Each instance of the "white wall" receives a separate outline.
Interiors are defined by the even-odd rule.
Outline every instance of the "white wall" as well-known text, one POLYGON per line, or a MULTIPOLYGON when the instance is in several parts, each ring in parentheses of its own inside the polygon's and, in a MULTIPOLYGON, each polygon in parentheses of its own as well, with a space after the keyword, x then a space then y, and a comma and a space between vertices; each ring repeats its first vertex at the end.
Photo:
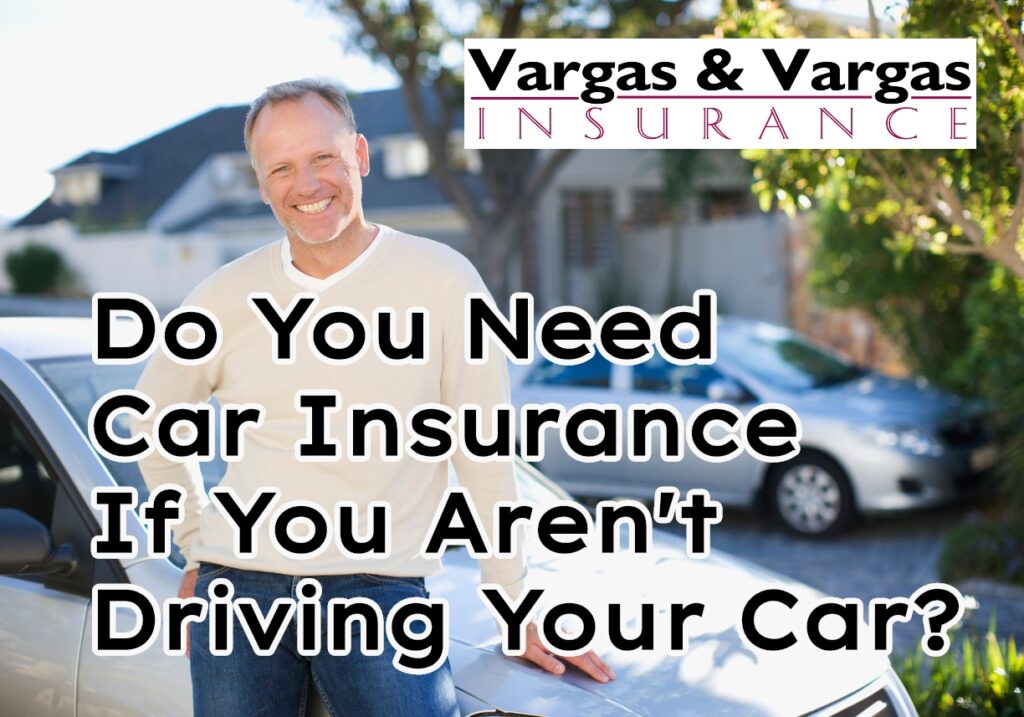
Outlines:
MULTIPOLYGON (((12 291, 11 281, 2 267, 5 255, 31 242, 49 246, 60 252, 76 278, 76 290, 86 295, 99 291, 114 291, 138 293, 149 299, 160 308, 175 308, 196 285, 225 263, 284 236, 283 230, 275 221, 262 219, 225 221, 211 232, 163 234, 156 231, 114 232, 107 234, 78 234, 69 222, 55 222, 47 226, 10 229, 0 234, 0 294, 12 291)), ((447 243, 462 251, 467 251, 465 223, 451 208, 415 208, 377 212, 367 219, 447 243)))
MULTIPOLYGON (((0 238, 0 267, 7 253, 17 250, 30 243, 45 245, 58 250, 75 275, 77 289, 87 295, 101 290, 140 293, 161 308, 176 307, 189 291, 221 265, 222 249, 217 241, 198 235, 176 235, 172 238, 143 231, 111 234, 79 235, 67 223, 55 223, 49 226, 8 230, 0 238)), ((10 292, 12 288, 7 272, 0 272, 0 292, 10 292)))
MULTIPOLYGON (((681 250, 678 277, 683 303, 689 303, 694 290, 709 287, 717 292, 719 313, 745 316, 782 324, 788 324, 786 254, 785 235, 787 220, 783 214, 771 214, 689 224, 678 233, 681 250)), ((650 311, 663 311, 668 294, 671 229, 664 228, 636 232, 625 238, 624 299, 650 311)))

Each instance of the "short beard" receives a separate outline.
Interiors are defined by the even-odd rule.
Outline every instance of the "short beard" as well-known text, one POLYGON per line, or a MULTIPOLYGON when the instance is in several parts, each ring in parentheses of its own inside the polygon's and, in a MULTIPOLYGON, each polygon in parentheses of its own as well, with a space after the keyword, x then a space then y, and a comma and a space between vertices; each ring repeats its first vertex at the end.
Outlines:
POLYGON ((332 241, 337 237, 333 237, 320 241, 312 241, 304 236, 299 228, 287 222, 283 221, 281 217, 272 209, 275 217, 281 226, 285 229, 286 233, 289 237, 293 237, 300 241, 303 245, 310 247, 319 247, 332 241))
POLYGON ((333 237, 319 241, 313 241, 306 238, 298 229, 293 227, 291 230, 291 234, 303 244, 309 247, 318 247, 334 241, 335 237, 333 237))

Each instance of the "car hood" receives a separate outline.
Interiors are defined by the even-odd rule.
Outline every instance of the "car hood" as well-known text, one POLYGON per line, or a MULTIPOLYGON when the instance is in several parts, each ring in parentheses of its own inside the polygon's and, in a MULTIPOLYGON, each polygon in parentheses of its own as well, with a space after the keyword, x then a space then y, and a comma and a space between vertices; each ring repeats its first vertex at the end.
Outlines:
POLYGON ((853 416, 873 421, 883 421, 887 424, 909 423, 913 425, 942 423, 965 410, 965 401, 960 397, 929 385, 921 379, 917 380, 893 378, 870 372, 862 377, 839 385, 820 388, 785 397, 784 402, 796 411, 826 411, 833 414, 837 408, 853 416))
MULTIPOLYGON (((522 660, 501 656, 494 620, 475 590, 479 579, 475 561, 459 550, 446 555, 446 571, 428 582, 432 597, 446 597, 451 607, 451 661, 459 687, 497 708, 544 715, 787 715, 804 714, 836 701, 882 675, 889 666, 886 655, 867 649, 863 626, 860 634, 865 650, 827 653, 807 645, 801 629, 820 594, 806 586, 718 552, 704 561, 688 558, 680 540, 659 536, 653 549, 644 554, 558 556, 531 560, 530 586, 546 589, 542 605, 570 601, 587 604, 600 619, 594 648, 616 672, 617 680, 603 686, 572 669, 560 677, 548 675, 522 660), (610 602, 621 603, 626 610, 643 602, 654 603, 656 612, 672 603, 704 602, 704 616, 687 620, 688 648, 684 655, 670 654, 663 644, 654 651, 624 651, 613 648, 600 624, 610 602), (758 651, 745 643, 739 628, 743 606, 751 595, 770 587, 782 587, 801 600, 791 612, 780 606, 764 607, 758 614, 757 625, 766 635, 781 636, 791 629, 801 638, 797 646, 777 652, 758 651)), ((668 634, 668 621, 654 620, 660 636, 668 634)), ((637 621, 625 624, 623 635, 636 635, 637 621)))

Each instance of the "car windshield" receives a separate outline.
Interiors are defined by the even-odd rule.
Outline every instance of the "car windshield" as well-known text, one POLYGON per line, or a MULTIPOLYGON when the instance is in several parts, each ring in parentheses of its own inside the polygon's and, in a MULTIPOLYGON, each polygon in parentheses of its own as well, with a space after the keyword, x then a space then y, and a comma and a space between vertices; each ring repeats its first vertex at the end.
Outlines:
MULTIPOLYGON (((110 391, 135 388, 145 364, 119 365, 96 365, 89 356, 79 357, 39 360, 33 362, 33 366, 43 377, 63 403, 83 433, 88 436, 87 422, 94 404, 110 391)), ((104 457, 104 463, 118 485, 135 487, 139 492, 139 504, 148 498, 148 489, 135 462, 124 463, 112 461, 104 457)), ((226 471, 226 464, 216 456, 213 460, 199 463, 207 490, 218 483, 226 471)), ((119 438, 126 439, 131 435, 129 417, 122 412, 113 421, 114 432, 119 438)))
POLYGON ((864 375, 866 371, 780 327, 760 326, 753 328, 720 330, 717 340, 720 354, 743 371, 774 387, 790 390, 803 390, 845 383, 864 375))

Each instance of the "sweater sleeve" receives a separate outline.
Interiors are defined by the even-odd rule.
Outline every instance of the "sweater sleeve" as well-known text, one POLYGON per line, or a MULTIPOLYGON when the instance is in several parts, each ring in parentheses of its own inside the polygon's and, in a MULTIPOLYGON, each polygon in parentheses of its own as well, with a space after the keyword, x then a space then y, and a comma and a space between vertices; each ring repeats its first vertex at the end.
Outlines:
MULTIPOLYGON (((441 402, 458 414, 460 407, 472 405, 480 409, 480 434, 485 437, 492 435, 493 408, 510 403, 508 370, 505 356, 492 346, 487 362, 477 365, 468 363, 465 354, 465 336, 469 327, 465 326, 464 309, 466 297, 470 292, 487 292, 481 277, 464 257, 457 255, 457 265, 446 296, 449 305, 444 317, 441 387, 441 402)), ((514 463, 510 461, 477 462, 469 458, 459 449, 452 456, 459 483, 467 489, 492 546, 497 545, 493 522, 493 507, 499 501, 514 501, 518 499, 514 463)), ((527 569, 523 553, 524 539, 520 530, 517 553, 511 557, 493 557, 480 560, 481 582, 500 584, 512 600, 517 600, 524 589, 527 569)))
MULTIPOLYGON (((154 426, 156 419, 164 409, 174 404, 200 404, 206 402, 214 392, 213 365, 219 360, 214 355, 206 363, 186 365, 175 362, 158 349, 150 359, 135 389, 150 399, 153 407, 144 418, 132 417, 133 432, 148 434, 154 443, 154 449, 137 462, 143 479, 151 492, 160 485, 173 484, 184 488, 183 520, 172 528, 173 539, 186 560, 185 570, 197 569, 199 564, 192 559, 192 545, 198 536, 200 512, 208 502, 198 461, 194 459, 184 462, 173 461, 161 454, 155 444, 154 426)), ((195 292, 183 302, 183 306, 195 305, 195 292)))

